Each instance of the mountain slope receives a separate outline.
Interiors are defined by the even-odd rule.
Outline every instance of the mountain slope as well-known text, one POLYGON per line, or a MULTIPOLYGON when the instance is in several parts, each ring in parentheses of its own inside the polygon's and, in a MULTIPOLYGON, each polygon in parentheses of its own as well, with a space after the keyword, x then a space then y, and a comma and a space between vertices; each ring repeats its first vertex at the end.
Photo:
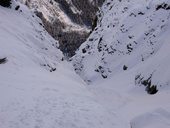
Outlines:
POLYGON ((0 64, 0 128, 66 128, 87 128, 91 127, 98 128, 108 127, 109 128, 116 124, 115 120, 110 120, 115 118, 115 116, 109 113, 103 106, 96 102, 91 93, 85 88, 84 83, 74 72, 72 66, 66 62, 61 61, 63 56, 58 48, 58 42, 53 39, 44 29, 40 20, 27 8, 23 5, 18 3, 13 2, 11 10, 0 6, 0 37, 1 41, 0 54, 0 59, 6 57, 7 61, 0 64), (14 9, 18 4, 21 5, 17 12, 14 9))
MULTIPOLYGON (((58 41, 54 40, 44 29, 41 21, 26 7, 19 3, 13 2, 11 10, 0 6, 0 41, 1 39, 0 55, 0 128, 163 128, 169 128, 170 112, 170 91, 168 82, 169 78, 169 63, 168 59, 169 49, 168 37, 169 29, 169 6, 168 1, 163 0, 159 1, 149 1, 121 0, 117 1, 107 0, 101 9, 98 26, 86 42, 81 47, 73 59, 73 63, 77 72, 89 84, 87 84, 75 73, 71 64, 63 60, 63 56, 61 52, 58 48, 58 41), (136 86, 142 83, 148 85, 152 83, 157 86, 158 92, 154 95, 150 95, 145 92, 146 86, 136 86), (156 30, 149 31, 152 27, 156 30), (155 41, 153 45, 149 41, 155 41), (150 79, 150 73, 153 73, 152 77, 150 79), (150 15, 154 16, 147 20, 150 15), (133 41, 137 42, 134 47, 133 41), (167 84, 158 85, 160 83, 165 83, 167 84), (138 13, 138 17, 134 15, 138 13), (157 84, 156 81, 160 82, 157 84)), ((148 93, 152 91, 153 87, 148 93)))
POLYGON ((169 128, 170 126, 169 122, 170 118, 170 83, 169 85, 170 77, 170 71, 169 64, 170 66, 169 50, 170 46, 169 42, 170 24, 170 4, 168 0, 121 0, 115 1, 111 0, 107 0, 102 7, 98 15, 99 18, 98 25, 85 43, 81 45, 75 56, 71 59, 75 70, 87 84, 87 88, 93 93, 96 100, 111 112, 114 112, 117 116, 118 114, 122 124, 121 128, 162 128, 160 127, 169 128))
POLYGON ((161 86, 169 85, 169 77, 170 73, 169 66, 169 42, 169 36, 170 25, 169 27, 170 19, 170 9, 169 11, 170 3, 165 0, 147 1, 142 0, 138 1, 131 0, 125 1, 110 1, 108 0, 101 9, 99 16, 99 20, 98 25, 95 30, 90 36, 88 40, 82 45, 80 49, 77 53, 73 60, 74 65, 77 72, 83 78, 87 81, 94 81, 99 78, 107 78, 119 72, 124 72, 122 71, 133 69, 134 67, 138 67, 137 73, 134 77, 134 81, 140 85, 145 83, 147 87, 154 84, 158 89, 161 86), (160 77, 160 73, 162 74, 160 77))

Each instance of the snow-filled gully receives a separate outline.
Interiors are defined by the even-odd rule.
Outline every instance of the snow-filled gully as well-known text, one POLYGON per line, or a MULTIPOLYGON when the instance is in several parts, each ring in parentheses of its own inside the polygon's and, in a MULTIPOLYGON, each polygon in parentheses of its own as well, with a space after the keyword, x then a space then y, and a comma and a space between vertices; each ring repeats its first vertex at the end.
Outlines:
MULTIPOLYGON (((0 7, 0 62, 5 57, 7 58, 0 65, 0 128, 170 128, 170 98, 169 87, 165 86, 163 89, 154 95, 149 95, 145 90, 144 86, 135 86, 135 77, 137 70, 143 66, 140 65, 130 68, 126 71, 116 71, 106 79, 103 79, 101 75, 93 72, 95 69, 88 63, 91 62, 95 62, 98 56, 96 50, 96 56, 87 56, 83 62, 85 69, 80 76, 76 74, 72 65, 72 62, 62 61, 63 56, 60 50, 58 50, 58 43, 42 28, 40 19, 39 19, 32 13, 24 5, 20 4, 22 10, 14 11, 14 7, 18 4, 14 3, 12 9, 0 7), (85 83, 89 79, 90 78, 91 82, 85 83), (87 60, 92 60, 87 62, 87 60)), ((160 50, 160 54, 165 50, 165 46, 160 50)), ((164 57, 157 56, 162 59, 164 57)))

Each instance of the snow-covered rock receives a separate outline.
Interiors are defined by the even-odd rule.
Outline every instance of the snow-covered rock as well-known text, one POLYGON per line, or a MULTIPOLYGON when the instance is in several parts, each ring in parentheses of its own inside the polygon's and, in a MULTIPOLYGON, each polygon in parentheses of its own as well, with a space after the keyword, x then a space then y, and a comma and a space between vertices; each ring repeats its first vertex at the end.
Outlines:
POLYGON ((87 82, 95 81, 101 78, 109 78, 116 74, 120 72, 126 72, 126 70, 130 70, 136 68, 136 74, 134 78, 135 83, 140 85, 146 83, 147 89, 156 86, 155 91, 162 86, 166 86, 170 84, 169 81, 170 72, 169 68, 170 62, 168 58, 170 54, 169 50, 169 44, 170 36, 169 38, 170 28, 170 2, 167 0, 121 0, 115 1, 111 0, 107 0, 102 7, 98 16, 99 17, 98 24, 94 31, 87 40, 80 48, 77 52, 73 59, 73 64, 77 73, 87 82), (146 81, 148 80, 148 84, 146 81))

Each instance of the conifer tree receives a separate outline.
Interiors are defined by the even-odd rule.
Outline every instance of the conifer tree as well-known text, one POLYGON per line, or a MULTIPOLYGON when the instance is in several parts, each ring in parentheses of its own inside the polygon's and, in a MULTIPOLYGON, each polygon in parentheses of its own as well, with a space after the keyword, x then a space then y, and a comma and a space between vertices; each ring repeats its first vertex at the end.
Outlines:
POLYGON ((0 0, 0 5, 4 7, 10 7, 11 3, 11 0, 0 0))

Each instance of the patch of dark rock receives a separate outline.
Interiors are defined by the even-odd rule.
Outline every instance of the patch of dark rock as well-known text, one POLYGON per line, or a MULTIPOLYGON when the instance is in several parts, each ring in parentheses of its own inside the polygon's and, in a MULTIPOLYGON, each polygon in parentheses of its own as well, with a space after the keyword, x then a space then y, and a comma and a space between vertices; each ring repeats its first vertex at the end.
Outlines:
POLYGON ((102 36, 99 40, 98 45, 98 52, 101 52, 102 50, 102 44, 101 44, 103 39, 102 36))
POLYGON ((123 69, 124 71, 128 69, 129 68, 125 65, 124 64, 123 69))
POLYGON ((7 62, 7 58, 5 57, 6 58, 1 58, 0 60, 0 64, 5 64, 7 62))
POLYGON ((95 69, 96 72, 99 72, 99 69, 95 69))
POLYGON ((41 26, 43 26, 43 24, 41 23, 38 24, 41 26))
POLYGON ((109 6, 111 3, 109 2, 105 5, 109 6))
POLYGON ((128 44, 127 47, 129 53, 132 52, 133 48, 132 49, 132 44, 128 44))
POLYGON ((52 72, 56 71, 56 68, 52 68, 51 67, 50 72, 52 72))
POLYGON ((144 15, 146 13, 140 12, 139 11, 138 15, 144 15))
POLYGON ((105 80, 107 77, 107 75, 103 75, 102 73, 102 76, 105 80))
POLYGON ((19 10, 20 6, 18 4, 15 8, 15 10, 19 10))
POLYGON ((132 39, 134 37, 132 36, 128 36, 129 39, 132 39))
POLYGON ((167 3, 163 3, 159 5, 156 7, 156 10, 164 9, 165 10, 170 10, 170 5, 167 4, 167 3))
POLYGON ((151 85, 153 86, 148 86, 146 87, 146 91, 149 93, 147 94, 151 94, 152 95, 157 93, 158 92, 157 87, 156 85, 151 85))
POLYGON ((95 39, 91 38, 90 37, 89 41, 93 41, 95 39))
POLYGON ((132 16, 136 17, 136 14, 132 13, 128 16, 132 16))
POLYGON ((50 0, 50 4, 54 5, 53 4, 53 2, 54 1, 50 0))
POLYGON ((106 79, 107 78, 107 74, 106 76, 105 71, 103 67, 102 66, 98 66, 98 68, 94 70, 99 73, 100 73, 103 78, 106 79))
POLYGON ((138 83, 140 85, 144 85, 146 87, 145 90, 147 93, 152 95, 157 93, 158 92, 157 85, 152 84, 151 78, 152 80, 152 73, 151 76, 149 78, 145 79, 143 79, 145 78, 140 75, 142 74, 138 75, 137 75, 135 79, 135 83, 137 84, 138 83))
POLYGON ((86 49, 84 47, 82 50, 82 53, 86 53, 86 49))

